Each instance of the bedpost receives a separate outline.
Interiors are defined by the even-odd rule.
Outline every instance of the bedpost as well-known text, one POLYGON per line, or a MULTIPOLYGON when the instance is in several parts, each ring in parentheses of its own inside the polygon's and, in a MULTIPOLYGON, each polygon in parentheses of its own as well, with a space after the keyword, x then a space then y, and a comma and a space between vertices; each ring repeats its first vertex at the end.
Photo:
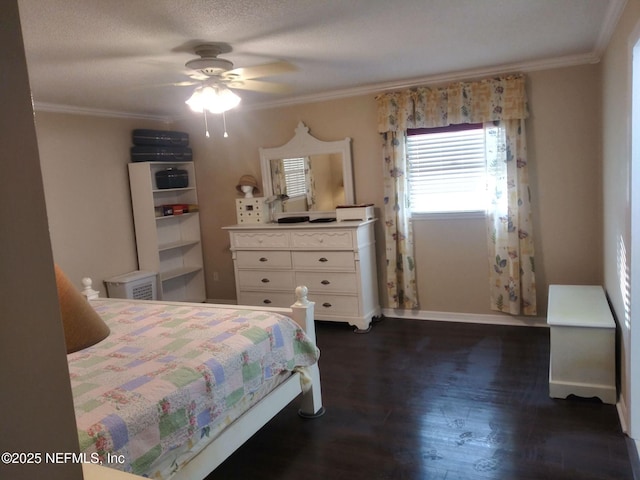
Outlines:
POLYGON ((85 277, 81 280, 84 287, 81 293, 85 296, 87 300, 91 300, 99 298, 99 291, 94 290, 92 287, 92 279, 88 277, 85 277))
POLYGON ((311 340, 315 343, 316 339, 314 317, 314 307, 315 303, 308 300, 308 288, 305 286, 298 286, 295 291, 296 301, 291 307, 293 320, 304 329, 311 340))
MULTIPOLYGON (((325 410, 322 404, 321 388, 320 383, 320 374, 317 362, 316 364, 309 366, 306 370, 309 376, 310 388, 303 393, 301 406, 298 412, 301 417, 306 418, 315 418, 323 415, 325 410)), ((296 297, 296 302, 291 306, 293 319, 304 329, 308 337, 316 344, 315 324, 314 319, 314 307, 315 303, 308 300, 308 288, 305 286, 298 286, 295 291, 296 297)))

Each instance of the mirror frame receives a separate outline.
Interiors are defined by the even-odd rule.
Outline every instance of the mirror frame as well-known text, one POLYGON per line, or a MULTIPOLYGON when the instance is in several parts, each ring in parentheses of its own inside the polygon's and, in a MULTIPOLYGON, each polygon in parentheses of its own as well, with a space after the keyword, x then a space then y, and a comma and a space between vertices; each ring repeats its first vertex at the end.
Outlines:
MULTIPOLYGON (((296 128, 294 137, 288 142, 280 147, 267 148, 259 147, 264 197, 273 196, 273 186, 271 176, 270 160, 303 157, 325 154, 342 154, 342 166, 344 186, 345 204, 349 205, 354 204, 354 194, 351 149, 351 138, 347 138, 337 141, 321 141, 309 134, 309 128, 301 120, 296 128)), ((312 218, 329 218, 337 216, 335 210, 329 211, 310 211, 278 213, 277 218, 296 216, 308 216, 312 218)))

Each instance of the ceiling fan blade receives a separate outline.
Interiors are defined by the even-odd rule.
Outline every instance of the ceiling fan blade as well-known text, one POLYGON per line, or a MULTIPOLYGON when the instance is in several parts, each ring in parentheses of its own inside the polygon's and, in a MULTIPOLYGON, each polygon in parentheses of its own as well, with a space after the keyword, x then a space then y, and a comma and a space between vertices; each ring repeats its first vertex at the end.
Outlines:
POLYGON ((181 87, 182 86, 187 86, 198 85, 202 83, 201 81, 193 80, 191 81, 187 81, 177 82, 169 84, 168 85, 181 87))
POLYGON ((229 88, 237 89, 248 90, 266 93, 281 94, 289 93, 292 91, 292 87, 287 84, 266 82, 257 80, 240 80, 226 83, 229 88))
POLYGON ((283 61, 260 65, 247 67, 242 67, 231 70, 221 75, 224 77, 231 78, 238 77, 242 79, 252 79, 277 75, 296 71, 297 69, 293 64, 283 61))
POLYGON ((156 83, 140 85, 136 85, 124 87, 119 87, 129 91, 133 91, 153 89, 158 89, 178 87, 183 87, 195 85, 199 85, 202 83, 198 81, 184 81, 182 82, 160 83, 156 83))
POLYGON ((139 88, 148 88, 169 87, 180 87, 196 85, 200 85, 202 83, 199 81, 194 81, 196 80, 192 81, 173 82, 169 83, 159 83, 148 85, 142 86, 139 88))

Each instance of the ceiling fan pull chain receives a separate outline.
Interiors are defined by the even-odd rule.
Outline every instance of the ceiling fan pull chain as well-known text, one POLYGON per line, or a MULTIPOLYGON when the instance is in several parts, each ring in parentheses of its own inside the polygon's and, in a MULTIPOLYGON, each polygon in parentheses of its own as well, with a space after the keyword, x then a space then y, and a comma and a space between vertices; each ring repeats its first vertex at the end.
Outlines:
POLYGON ((224 110, 222 113, 223 118, 224 134, 223 133, 224 138, 228 138, 228 135, 226 125, 226 118, 224 110))
POLYGON ((205 134, 206 138, 210 138, 210 134, 208 128, 207 114, 207 110, 205 109, 203 109, 204 120, 205 130, 205 134))

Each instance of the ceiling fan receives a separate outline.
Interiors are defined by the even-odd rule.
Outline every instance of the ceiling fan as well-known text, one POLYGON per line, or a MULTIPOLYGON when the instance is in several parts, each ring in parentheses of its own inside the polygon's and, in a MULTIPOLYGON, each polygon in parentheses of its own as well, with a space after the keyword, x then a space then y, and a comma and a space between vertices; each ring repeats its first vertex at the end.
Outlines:
POLYGON ((256 78, 273 76, 293 71, 295 67, 287 62, 277 62, 250 67, 236 68, 230 60, 218 56, 229 52, 233 49, 229 44, 218 42, 200 44, 194 48, 194 53, 200 57, 186 62, 185 66, 194 72, 189 75, 193 81, 181 82, 174 85, 198 85, 189 99, 185 102, 195 112, 204 113, 205 133, 208 138, 207 111, 213 113, 222 113, 224 125, 224 136, 228 137, 224 112, 236 107, 242 99, 229 89, 240 89, 271 93, 285 93, 290 91, 289 85, 261 81, 256 78))
MULTIPOLYGON (((255 80, 259 78, 274 76, 297 70, 292 64, 283 61, 248 67, 234 68, 234 64, 228 59, 218 57, 222 54, 230 53, 232 49, 230 45, 222 42, 212 42, 199 45, 194 48, 194 53, 200 57, 186 62, 185 66, 189 69, 195 71, 190 76, 193 80, 214 83, 225 86, 229 88, 249 90, 270 93, 286 93, 290 91, 289 85, 255 80)), ((192 85, 197 82, 184 82, 179 85, 192 85)))

